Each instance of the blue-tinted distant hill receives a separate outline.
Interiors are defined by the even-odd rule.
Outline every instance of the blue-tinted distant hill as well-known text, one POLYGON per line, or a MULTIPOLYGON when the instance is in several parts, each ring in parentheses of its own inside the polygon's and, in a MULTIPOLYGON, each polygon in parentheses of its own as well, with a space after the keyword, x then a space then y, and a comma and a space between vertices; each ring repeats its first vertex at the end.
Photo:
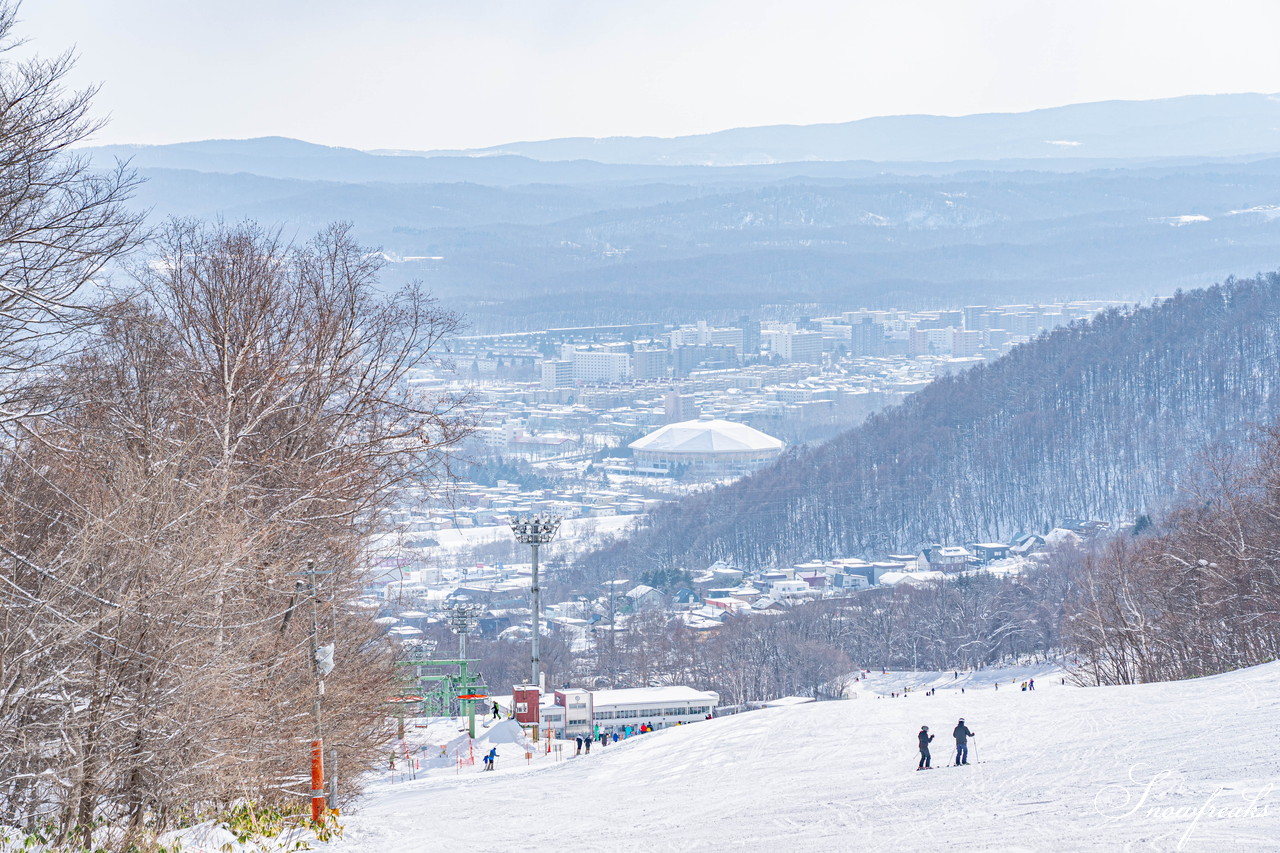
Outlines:
POLYGON ((1147 101, 1110 101, 1063 106, 1020 113, 997 113, 952 117, 917 115, 877 117, 842 123, 739 128, 706 134, 671 138, 646 137, 572 138, 513 143, 468 151, 424 152, 430 154, 518 155, 548 161, 584 159, 605 163, 726 166, 816 160, 926 161, 1211 156, 1280 152, 1280 99, 1270 94, 1194 95, 1147 101))
POLYGON ((128 160, 138 169, 169 169, 228 174, 251 174, 269 178, 356 183, 432 183, 465 182, 498 185, 537 183, 578 183, 611 180, 653 180, 681 173, 669 167, 619 166, 588 162, 541 163, 521 156, 470 157, 462 156, 416 157, 383 156, 346 148, 325 146, 283 137, 266 137, 241 140, 210 140, 162 145, 113 145, 81 149, 97 162, 109 163, 116 159, 128 160))
POLYGON ((333 219, 353 221, 360 239, 405 259, 387 270, 389 282, 417 276, 471 319, 477 331, 644 320, 731 319, 768 305, 775 314, 794 303, 798 315, 858 306, 903 307, 1066 298, 1136 298, 1195 286, 1229 273, 1246 275, 1280 265, 1280 158, 1241 163, 1215 162, 1060 173, 977 171, 938 176, 883 175, 853 179, 794 177, 779 181, 727 180, 701 184, 671 182, 496 186, 467 183, 361 183, 299 180, 184 170, 148 169, 136 200, 158 217, 173 215, 280 222, 290 236, 303 235, 333 219))
POLYGON ((96 159, 131 159, 137 167, 251 174, 279 178, 352 182, 523 184, 668 181, 682 183, 730 180, 777 180, 798 176, 848 179, 883 174, 946 174, 970 169, 1068 171, 1186 158, 1226 158, 1280 153, 1280 97, 1263 94, 1196 95, 1152 101, 1109 101, 1016 113, 961 116, 885 116, 837 124, 740 128, 687 137, 576 138, 514 143, 464 151, 361 151, 278 137, 237 140, 209 140, 163 145, 116 145, 84 149, 96 159))
MULTIPOLYGON (((898 160, 812 160, 760 165, 720 166, 534 159, 521 155, 425 157, 371 153, 277 138, 85 149, 99 163, 128 158, 146 179, 135 200, 156 219, 171 215, 264 221, 300 237, 333 220, 352 221, 360 239, 393 257, 387 283, 418 277, 483 332, 631 321, 733 320, 745 312, 784 320, 856 307, 914 307, 1069 298, 1135 299, 1280 266, 1280 155, 1239 153, 1276 149, 1277 99, 1262 94, 1078 105, 1026 114, 956 118, 904 117, 811 128, 782 128, 788 134, 846 133, 875 143, 822 151, 843 156, 892 155, 898 160), (1040 138, 1082 145, 1052 145, 1051 156, 1024 141, 1040 138)), ((727 161, 741 160, 736 144, 762 128, 707 135, 727 161)), ((631 157, 609 140, 577 153, 631 157)), ((796 150, 777 148, 769 156, 800 156, 796 150)))
POLYGON ((943 175, 975 170, 1006 172, 1029 170, 1057 173, 1148 165, 1166 165, 1226 158, 1186 157, 1148 157, 1131 159, 1066 157, 1031 159, 878 162, 869 160, 812 161, 736 166, 660 165, 605 163, 586 159, 547 161, 516 155, 469 156, 451 155, 384 154, 320 145, 281 136, 240 140, 210 140, 162 145, 116 145, 85 148, 80 151, 105 167, 126 160, 139 170, 171 170, 234 175, 252 175, 274 179, 352 183, 426 184, 467 183, 489 186, 515 186, 529 184, 579 185, 665 183, 694 185, 744 182, 759 183, 803 177, 836 180, 847 180, 890 174, 909 176, 943 175))

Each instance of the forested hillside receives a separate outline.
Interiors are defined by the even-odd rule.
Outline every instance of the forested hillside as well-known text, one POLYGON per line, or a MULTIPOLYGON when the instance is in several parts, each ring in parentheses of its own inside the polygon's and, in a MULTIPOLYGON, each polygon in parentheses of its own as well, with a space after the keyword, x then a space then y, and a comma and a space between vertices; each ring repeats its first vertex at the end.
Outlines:
POLYGON ((592 564, 639 570, 669 566, 695 566, 726 557, 748 568, 792 560, 882 554, 935 541, 949 543, 1002 539, 1022 530, 1039 530, 1074 515, 1121 521, 1164 505, 1196 465, 1196 455, 1213 442, 1238 443, 1250 428, 1280 413, 1280 275, 1272 274, 1177 295, 1156 306, 1110 311, 1090 321, 1055 331, 990 364, 938 380, 902 404, 823 445, 792 450, 772 466, 730 486, 689 498, 654 515, 649 526, 630 540, 589 558, 592 564))

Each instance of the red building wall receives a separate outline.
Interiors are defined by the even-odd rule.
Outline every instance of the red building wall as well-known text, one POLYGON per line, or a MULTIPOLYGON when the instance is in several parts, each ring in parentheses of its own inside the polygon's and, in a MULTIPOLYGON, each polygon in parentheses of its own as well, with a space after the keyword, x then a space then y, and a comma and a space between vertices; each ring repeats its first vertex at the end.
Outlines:
POLYGON ((513 688, 513 703, 516 720, 523 725, 536 725, 540 722, 539 718, 540 706, 540 692, 538 688, 533 686, 518 686, 513 688))

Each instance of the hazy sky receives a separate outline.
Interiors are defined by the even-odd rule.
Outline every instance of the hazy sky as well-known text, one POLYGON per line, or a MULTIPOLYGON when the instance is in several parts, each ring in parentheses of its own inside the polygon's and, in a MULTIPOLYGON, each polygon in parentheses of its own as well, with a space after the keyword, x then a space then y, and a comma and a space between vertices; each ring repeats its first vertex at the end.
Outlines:
POLYGON ((1196 93, 1280 92, 1280 0, 673 0, 359 0, 24 0, 20 30, 42 54, 74 46, 80 56, 75 83, 101 83, 98 108, 112 123, 94 141, 151 143, 276 135, 365 149, 469 147, 563 136, 678 135, 760 124, 835 122, 885 114, 1009 111, 1112 98, 1141 99, 1196 93))

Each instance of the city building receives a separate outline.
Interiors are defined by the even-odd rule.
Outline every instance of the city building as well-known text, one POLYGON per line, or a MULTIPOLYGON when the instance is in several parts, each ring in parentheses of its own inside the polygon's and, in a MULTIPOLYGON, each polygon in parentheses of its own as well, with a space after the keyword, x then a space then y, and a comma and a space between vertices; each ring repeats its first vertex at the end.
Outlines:
POLYGON ((884 325, 876 322, 871 317, 864 317, 853 323, 850 328, 849 354, 855 357, 880 356, 884 353, 885 331, 884 325))
POLYGON ((760 355, 761 345, 761 323, 744 316, 739 318, 738 323, 743 332, 742 344, 744 357, 754 357, 760 355))
POLYGON ((573 349, 571 353, 573 377, 573 381, 578 384, 605 384, 622 382, 631 378, 631 355, 625 352, 601 350, 591 350, 573 349))
POLYGON ((955 357, 969 357, 977 355, 983 344, 983 333, 979 331, 952 329, 950 351, 955 357))
POLYGON ((822 359, 824 337, 822 333, 817 331, 782 329, 773 334, 773 351, 783 362, 801 362, 821 365, 822 359))
POLYGON ((637 349, 631 355, 631 374, 633 379, 638 380, 660 379, 667 377, 668 369, 669 351, 665 349, 637 349))
POLYGON ((665 423, 677 423, 697 419, 700 414, 693 395, 682 394, 677 390, 671 390, 664 396, 664 407, 665 423))
POLYGON ((974 331, 984 331, 990 327, 990 321, 989 316, 990 310, 988 306, 976 305, 974 306, 966 306, 962 309, 964 329, 974 331))
POLYGON ((684 346, 728 346, 734 349, 736 357, 740 358, 744 352, 745 331, 741 328, 731 327, 711 327, 704 321, 698 321, 694 327, 684 326, 670 332, 668 337, 672 348, 684 346))
POLYGON ((676 346, 671 350, 672 370, 675 376, 688 376, 694 369, 725 369, 737 367, 738 363, 736 351, 733 346, 713 344, 692 344, 676 346))
POLYGON ((541 387, 545 390, 553 390, 572 386, 574 381, 573 372, 573 365, 571 361, 546 359, 542 363, 541 387))

